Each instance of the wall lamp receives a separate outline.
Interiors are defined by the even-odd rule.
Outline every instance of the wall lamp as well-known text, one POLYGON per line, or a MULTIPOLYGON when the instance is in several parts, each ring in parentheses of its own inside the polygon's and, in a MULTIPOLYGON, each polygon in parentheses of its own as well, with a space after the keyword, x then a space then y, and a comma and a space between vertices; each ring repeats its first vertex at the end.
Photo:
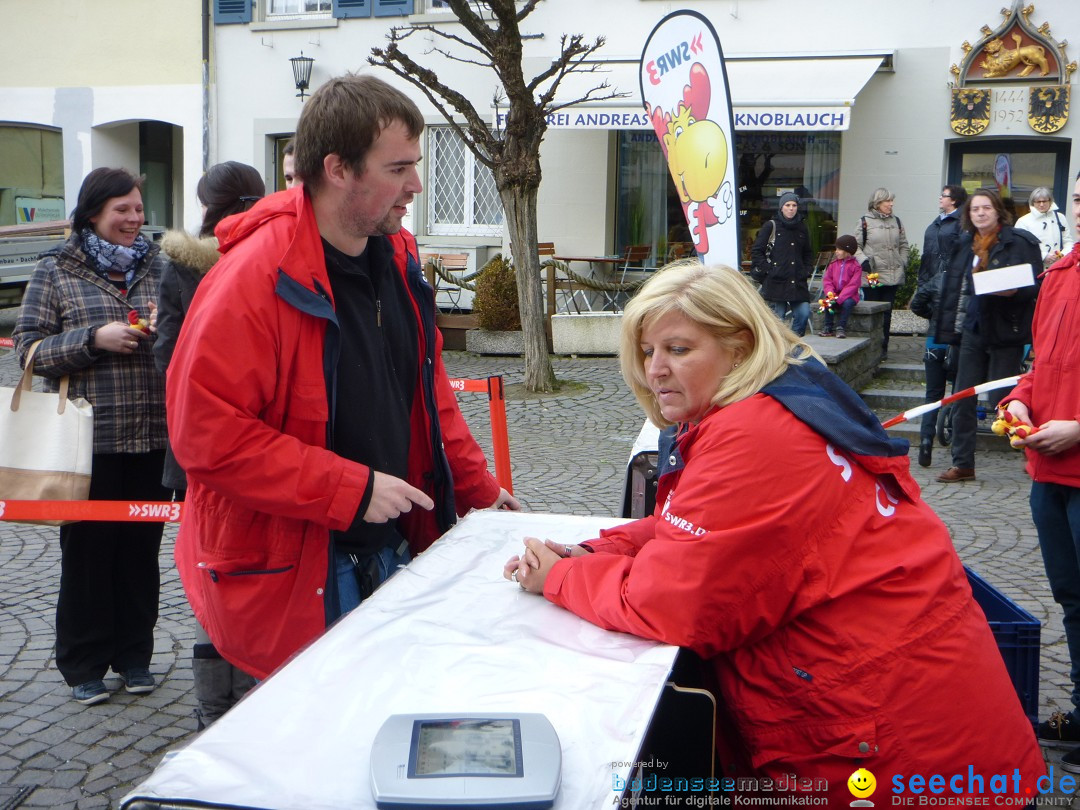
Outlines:
POLYGON ((296 95, 303 101, 305 97, 305 91, 309 89, 312 67, 314 59, 310 57, 304 57, 302 50, 300 56, 290 58, 293 74, 296 89, 300 92, 296 95))

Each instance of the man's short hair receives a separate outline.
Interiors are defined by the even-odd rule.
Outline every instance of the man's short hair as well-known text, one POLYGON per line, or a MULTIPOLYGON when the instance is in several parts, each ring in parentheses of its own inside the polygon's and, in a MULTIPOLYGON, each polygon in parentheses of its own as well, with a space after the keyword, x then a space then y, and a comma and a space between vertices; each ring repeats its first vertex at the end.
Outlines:
POLYGON ((947 184, 942 189, 948 192, 956 208, 960 208, 965 203, 968 194, 962 185, 947 184))
POLYGON ((290 138, 286 143, 282 149, 282 155, 285 156, 289 155, 293 155, 295 150, 295 138, 290 138))
POLYGON ((416 104, 404 93, 376 77, 351 73, 332 79, 320 86, 305 104, 297 125, 295 137, 295 168, 311 193, 318 193, 324 182, 324 158, 334 153, 356 174, 362 173, 367 153, 384 128, 395 122, 403 123, 411 138, 419 138, 424 126, 423 118, 416 104))

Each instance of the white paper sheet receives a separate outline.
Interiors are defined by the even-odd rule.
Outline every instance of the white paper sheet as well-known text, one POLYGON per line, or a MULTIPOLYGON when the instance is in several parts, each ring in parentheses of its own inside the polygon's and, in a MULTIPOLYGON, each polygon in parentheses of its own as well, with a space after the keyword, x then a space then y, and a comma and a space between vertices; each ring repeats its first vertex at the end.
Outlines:
POLYGON ((1033 270, 1031 264, 1023 264, 972 273, 975 294, 980 295, 1032 286, 1035 282, 1033 270))

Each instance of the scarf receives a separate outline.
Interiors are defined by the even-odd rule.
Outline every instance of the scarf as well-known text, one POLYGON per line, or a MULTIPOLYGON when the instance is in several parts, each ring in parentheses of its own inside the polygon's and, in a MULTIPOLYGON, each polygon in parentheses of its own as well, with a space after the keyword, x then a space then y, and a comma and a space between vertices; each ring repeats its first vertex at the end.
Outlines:
POLYGON ((989 263, 988 255, 993 246, 998 242, 1000 226, 991 233, 986 235, 976 231, 973 237, 972 247, 974 255, 978 257, 978 264, 972 269, 976 272, 986 269, 989 263))
POLYGON ((142 234, 138 234, 131 247, 114 244, 101 238, 90 228, 86 228, 80 233, 81 246, 88 259, 91 266, 104 280, 109 281, 108 274, 112 272, 123 273, 125 286, 130 287, 139 264, 149 251, 149 245, 142 234))

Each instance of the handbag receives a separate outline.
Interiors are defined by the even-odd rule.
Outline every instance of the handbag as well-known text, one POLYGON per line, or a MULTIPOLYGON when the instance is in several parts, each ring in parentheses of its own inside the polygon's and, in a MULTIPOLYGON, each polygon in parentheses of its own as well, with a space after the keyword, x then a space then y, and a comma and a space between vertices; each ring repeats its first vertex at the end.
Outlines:
POLYGON ((759 267, 755 266, 751 268, 750 276, 753 281, 759 284, 764 283, 773 264, 772 257, 772 253, 775 242, 777 230, 777 226, 775 220, 769 220, 767 224, 771 225, 771 230, 770 235, 764 249, 765 267, 759 267))
MULTIPOLYGON (((93 407, 84 397, 68 400, 69 376, 61 378, 58 394, 32 391, 33 359, 40 342, 34 343, 28 353, 22 378, 16 388, 0 387, 0 500, 86 500, 89 494, 93 449, 93 407)), ((66 521, 32 521, 50 525, 60 525, 66 521)))

